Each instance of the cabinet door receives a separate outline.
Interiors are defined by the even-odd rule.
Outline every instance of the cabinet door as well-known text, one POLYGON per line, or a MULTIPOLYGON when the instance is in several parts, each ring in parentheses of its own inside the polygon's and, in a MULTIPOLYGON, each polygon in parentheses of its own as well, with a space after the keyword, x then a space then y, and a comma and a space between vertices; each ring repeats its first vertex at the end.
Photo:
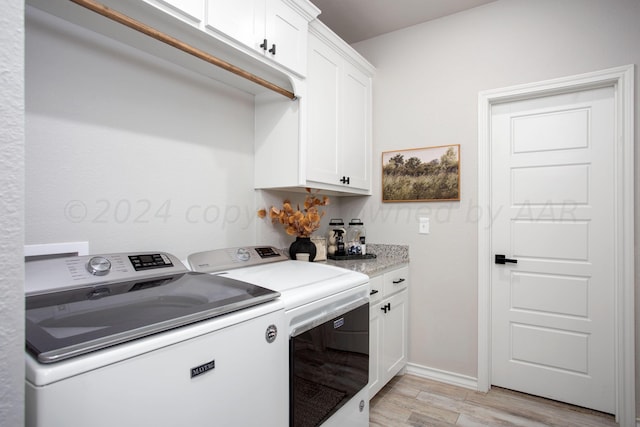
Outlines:
POLYGON ((266 7, 265 37, 268 42, 268 49, 265 54, 280 64, 302 75, 306 74, 307 62, 307 38, 308 24, 307 20, 291 8, 281 0, 267 0, 266 7), (275 45, 275 54, 271 51, 275 45))
POLYGON ((148 2, 174 16, 193 24, 198 24, 203 20, 205 7, 205 0, 158 0, 154 1, 146 0, 148 2))
POLYGON ((382 301, 382 306, 388 306, 386 313, 382 312, 382 332, 383 342, 381 350, 381 362, 383 383, 386 383, 402 369, 406 363, 407 359, 407 318, 408 314, 407 309, 407 290, 403 290, 393 296, 382 301))
POLYGON ((234 39, 239 42, 255 50, 262 50, 259 45, 262 43, 265 32, 264 22, 265 10, 265 5, 264 0, 236 0, 232 1, 224 0, 209 0, 207 6, 207 20, 206 25, 208 29, 212 30, 234 39))
POLYGON ((381 303, 371 305, 370 311, 369 348, 369 398, 372 398, 382 388, 384 384, 381 377, 380 361, 381 359, 381 334, 382 330, 381 321, 382 314, 381 309, 381 303))
POLYGON ((368 190, 370 186, 371 175, 371 134, 370 111, 371 107, 370 92, 370 79, 350 63, 345 62, 342 82, 341 99, 341 122, 342 174, 348 177, 350 187, 368 190))
POLYGON ((339 161, 338 98, 341 59, 339 55, 320 40, 311 35, 309 40, 307 89, 308 93, 307 174, 307 180, 338 185, 339 161))

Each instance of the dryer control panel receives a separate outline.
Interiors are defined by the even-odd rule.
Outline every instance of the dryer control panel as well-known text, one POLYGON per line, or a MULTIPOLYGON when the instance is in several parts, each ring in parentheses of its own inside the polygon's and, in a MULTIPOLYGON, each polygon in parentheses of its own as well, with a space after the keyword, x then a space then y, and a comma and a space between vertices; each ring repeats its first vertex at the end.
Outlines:
POLYGON ((280 261, 288 260, 288 258, 275 248, 270 246, 248 246, 213 250, 196 253, 189 255, 188 260, 189 267, 194 271, 207 273, 218 272, 242 267, 246 267, 280 261))

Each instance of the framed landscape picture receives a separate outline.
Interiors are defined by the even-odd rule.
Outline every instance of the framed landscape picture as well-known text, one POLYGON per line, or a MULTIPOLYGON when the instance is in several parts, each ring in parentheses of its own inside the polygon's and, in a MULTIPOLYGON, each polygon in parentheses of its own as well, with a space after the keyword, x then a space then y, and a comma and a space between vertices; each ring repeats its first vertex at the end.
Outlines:
POLYGON ((439 146, 382 152, 382 202, 460 201, 460 145, 439 146))

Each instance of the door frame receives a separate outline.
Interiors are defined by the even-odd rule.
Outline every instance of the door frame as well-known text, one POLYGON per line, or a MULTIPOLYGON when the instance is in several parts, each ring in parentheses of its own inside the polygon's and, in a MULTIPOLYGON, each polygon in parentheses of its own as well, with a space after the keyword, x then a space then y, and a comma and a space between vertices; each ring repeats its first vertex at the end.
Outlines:
POLYGON ((614 88, 616 138, 618 142, 615 158, 615 237, 614 264, 616 268, 614 298, 615 347, 614 351, 616 403, 616 420, 622 426, 636 425, 635 377, 634 241, 634 64, 609 69, 545 81, 479 92, 478 105, 478 158, 478 204, 484 211, 478 221, 478 391, 487 392, 491 386, 491 307, 492 253, 491 240, 493 216, 491 209, 491 128, 492 106, 501 103, 595 88, 610 87, 614 88))

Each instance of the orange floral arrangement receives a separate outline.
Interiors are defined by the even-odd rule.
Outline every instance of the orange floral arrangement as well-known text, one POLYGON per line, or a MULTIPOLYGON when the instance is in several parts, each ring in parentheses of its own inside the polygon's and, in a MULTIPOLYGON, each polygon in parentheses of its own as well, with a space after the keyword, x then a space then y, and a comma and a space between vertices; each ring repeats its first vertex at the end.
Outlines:
MULTIPOLYGON (((323 195, 322 200, 313 194, 308 194, 305 199, 304 206, 301 210, 299 204, 295 210, 289 200, 284 200, 281 210, 273 206, 269 210, 268 214, 273 224, 278 223, 283 225, 287 234, 299 237, 310 237, 312 233, 318 229, 320 225, 320 219, 324 216, 324 212, 319 211, 318 206, 325 206, 329 204, 329 198, 323 195)), ((267 211, 261 208, 258 212, 258 217, 263 218, 267 217, 267 211)), ((311 193, 311 189, 307 188, 306 192, 311 193)))

